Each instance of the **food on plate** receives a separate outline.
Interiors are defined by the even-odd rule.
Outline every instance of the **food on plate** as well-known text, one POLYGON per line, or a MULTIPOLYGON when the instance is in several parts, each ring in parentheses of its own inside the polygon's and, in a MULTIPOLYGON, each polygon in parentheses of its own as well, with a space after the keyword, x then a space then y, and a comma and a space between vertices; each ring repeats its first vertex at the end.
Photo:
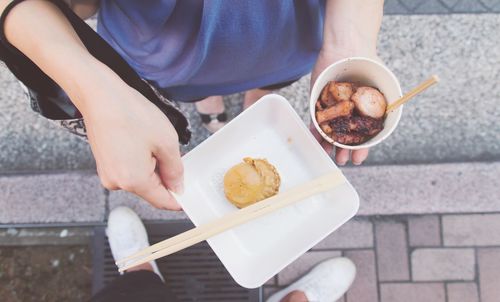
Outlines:
POLYGON ((232 203, 239 208, 245 207, 257 202, 275 195, 278 193, 281 181, 276 168, 265 159, 256 159, 245 157, 242 162, 234 166, 227 171, 224 177, 224 191, 227 199, 232 203))
POLYGON ((376 88, 365 86, 359 86, 353 83, 330 81, 323 89, 316 103, 316 119, 321 129, 336 142, 349 145, 357 145, 365 142, 383 130, 387 103, 386 99, 382 93, 376 88))

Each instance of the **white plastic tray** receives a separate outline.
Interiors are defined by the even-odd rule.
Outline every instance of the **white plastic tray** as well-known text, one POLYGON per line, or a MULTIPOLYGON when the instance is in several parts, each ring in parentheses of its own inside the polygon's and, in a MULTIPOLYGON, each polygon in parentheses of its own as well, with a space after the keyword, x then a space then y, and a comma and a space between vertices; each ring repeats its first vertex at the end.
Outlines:
MULTIPOLYGON (((269 95, 264 97, 209 138, 183 157, 185 168, 185 193, 178 198, 184 210, 195 225, 206 223, 238 209, 226 200, 223 190, 223 175, 230 167, 240 162, 244 157, 265 158, 277 168, 282 180, 281 190, 283 191, 338 168, 321 147, 300 118, 286 100, 278 95, 269 95)), ((255 288, 261 286, 269 279, 355 215, 359 206, 359 197, 347 180, 345 184, 325 193, 311 197, 294 205, 250 222, 220 234, 207 240, 211 247, 237 283, 246 288, 255 288)))

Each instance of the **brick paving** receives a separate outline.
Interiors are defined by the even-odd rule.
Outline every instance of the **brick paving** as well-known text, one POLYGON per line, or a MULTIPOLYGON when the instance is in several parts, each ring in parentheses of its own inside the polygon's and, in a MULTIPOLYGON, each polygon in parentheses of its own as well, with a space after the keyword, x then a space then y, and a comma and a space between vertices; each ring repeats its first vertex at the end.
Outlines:
POLYGON ((500 282, 499 278, 500 272, 500 248, 482 248, 477 251, 478 255, 480 297, 482 302, 498 302, 500 298, 500 282))
POLYGON ((375 223, 376 249, 378 264, 378 277, 380 281, 402 281, 409 280, 410 274, 408 256, 407 235, 404 223, 384 221, 375 223))
POLYGON ((341 302, 411 302, 415 301, 442 302, 500 302, 500 243, 498 236, 500 232, 500 212, 486 214, 439 214, 383 216, 366 216, 356 217, 281 272, 264 286, 265 297, 293 282, 320 261, 329 257, 343 256, 350 258, 357 266, 357 275, 355 281, 341 302))
POLYGON ((474 250, 470 248, 459 249, 441 248, 436 248, 434 249, 415 249, 411 254, 411 263, 413 280, 418 281, 432 281, 455 280, 472 280, 475 275, 475 259, 474 250))
POLYGON ((448 302, 479 302, 479 299, 477 285, 478 284, 469 282, 467 283, 451 283, 447 284, 448 302))
POLYGON ((500 214, 494 215, 478 215, 445 215, 442 219, 443 223, 444 243, 447 246, 459 246, 476 245, 481 246, 500 245, 500 214))
POLYGON ((440 229, 440 223, 438 215, 427 215, 425 216, 410 217, 408 220, 409 242, 409 246, 439 246, 442 241, 440 229))

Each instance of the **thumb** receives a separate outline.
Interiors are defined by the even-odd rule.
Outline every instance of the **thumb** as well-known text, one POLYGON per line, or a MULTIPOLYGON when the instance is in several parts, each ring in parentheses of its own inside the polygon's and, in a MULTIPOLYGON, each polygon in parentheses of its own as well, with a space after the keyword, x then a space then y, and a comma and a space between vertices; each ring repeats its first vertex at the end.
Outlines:
POLYGON ((184 169, 180 154, 179 148, 166 148, 155 153, 159 175, 161 180, 165 187, 174 192, 181 195, 184 191, 184 169))
POLYGON ((162 182, 159 175, 154 171, 150 176, 146 183, 147 185, 136 190, 135 193, 155 207, 160 209, 175 210, 180 210, 182 209, 175 199, 175 198, 165 187, 162 182))
POLYGON ((313 123, 312 122, 309 126, 309 128, 311 132, 318 142, 321 142, 323 139, 320 133, 318 132, 313 123))
POLYGON ((320 133, 318 131, 315 127, 313 123, 311 123, 309 127, 311 132, 316 139, 321 145, 326 152, 327 154, 331 155, 333 151, 333 145, 324 140, 320 133))

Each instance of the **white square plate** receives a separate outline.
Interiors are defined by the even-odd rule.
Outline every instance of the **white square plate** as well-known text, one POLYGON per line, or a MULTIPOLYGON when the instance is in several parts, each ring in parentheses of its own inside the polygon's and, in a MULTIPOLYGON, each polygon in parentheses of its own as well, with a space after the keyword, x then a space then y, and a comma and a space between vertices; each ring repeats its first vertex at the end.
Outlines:
MULTIPOLYGON (((238 209, 224 197, 223 184, 223 176, 230 167, 241 162, 244 157, 265 158, 276 167, 281 177, 282 182, 280 190, 283 191, 324 174, 339 169, 324 151, 286 99, 278 95, 269 95, 264 97, 182 158, 185 168, 185 193, 178 197, 184 210, 195 225, 205 224, 238 209)), ((269 279, 355 215, 359 206, 359 198, 356 192, 346 179, 344 184, 324 193, 309 198, 290 206, 222 233, 209 239, 208 243, 234 279, 243 287, 254 288, 261 286, 269 279)))

